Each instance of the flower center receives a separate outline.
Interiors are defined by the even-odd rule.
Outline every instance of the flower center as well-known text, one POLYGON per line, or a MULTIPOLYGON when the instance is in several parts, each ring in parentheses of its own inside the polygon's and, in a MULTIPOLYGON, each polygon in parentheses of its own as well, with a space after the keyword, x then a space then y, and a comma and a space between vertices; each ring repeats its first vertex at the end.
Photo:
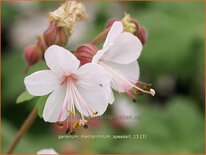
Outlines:
POLYGON ((62 123, 60 121, 62 117, 64 110, 65 112, 65 109, 68 114, 67 121, 66 126, 67 124, 67 129, 66 133, 74 134, 74 132, 73 130, 78 128, 81 126, 85 128, 88 128, 87 121, 84 116, 82 111, 86 111, 87 112, 89 117, 88 118, 92 116, 90 115, 97 115, 97 112, 90 107, 84 99, 83 97, 78 90, 76 84, 75 86, 75 81, 79 80, 78 79, 76 75, 72 74, 65 76, 62 78, 61 85, 67 86, 66 87, 66 92, 65 97, 60 113, 59 112, 58 122, 60 122, 61 123, 58 123, 61 128, 62 124, 62 123), (80 113, 80 115, 81 119, 74 121, 75 116, 75 107, 77 108, 80 113))
POLYGON ((62 77, 61 84, 62 85, 66 84, 77 81, 78 79, 76 75, 72 74, 68 75, 66 75, 62 77))

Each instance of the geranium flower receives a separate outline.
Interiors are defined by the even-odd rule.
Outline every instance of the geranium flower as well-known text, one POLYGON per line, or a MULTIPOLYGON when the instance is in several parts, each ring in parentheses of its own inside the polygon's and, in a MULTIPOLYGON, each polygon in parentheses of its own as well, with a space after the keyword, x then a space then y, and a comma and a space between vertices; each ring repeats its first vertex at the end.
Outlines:
POLYGON ((123 26, 121 22, 114 22, 107 36, 104 44, 102 49, 97 52, 92 61, 93 63, 97 63, 104 67, 112 77, 112 81, 111 84, 112 88, 119 92, 126 92, 130 97, 135 98, 133 94, 140 91, 146 93, 153 95, 156 93, 153 89, 148 90, 150 91, 144 90, 136 85, 137 82, 139 78, 139 66, 137 60, 141 53, 142 48, 142 44, 139 39, 135 36, 128 32, 124 32, 123 30, 123 26))
POLYGON ((38 96, 43 96, 51 93, 48 98, 45 106, 43 112, 43 119, 48 122, 61 122, 70 116, 72 117, 75 116, 75 108, 80 112, 81 116, 79 123, 80 125, 84 125, 86 122, 85 116, 92 117, 102 115, 105 111, 108 105, 108 101, 109 97, 108 92, 110 93, 110 85, 111 78, 108 74, 100 65, 96 64, 89 63, 84 65, 80 67, 80 63, 74 55, 69 51, 57 45, 53 45, 48 48, 45 53, 45 59, 46 63, 50 70, 44 70, 36 72, 26 77, 24 81, 26 88, 31 95, 38 96))

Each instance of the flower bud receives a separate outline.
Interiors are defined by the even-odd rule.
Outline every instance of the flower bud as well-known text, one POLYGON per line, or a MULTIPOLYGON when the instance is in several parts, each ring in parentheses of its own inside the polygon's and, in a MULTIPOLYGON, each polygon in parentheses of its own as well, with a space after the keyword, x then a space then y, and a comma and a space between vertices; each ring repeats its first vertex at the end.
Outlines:
POLYGON ((129 14, 125 14, 125 16, 122 20, 123 25, 124 27, 124 31, 132 33, 137 37, 138 37, 142 44, 144 45, 146 43, 147 39, 147 34, 145 30, 135 19, 131 18, 129 14))
POLYGON ((105 30, 106 29, 112 26, 115 21, 121 21, 117 19, 112 18, 114 19, 110 19, 106 22, 105 26, 105 30))
POLYGON ((65 29, 62 27, 56 26, 58 25, 54 22, 50 23, 50 24, 48 28, 44 33, 43 35, 44 39, 45 42, 48 47, 52 45, 55 45, 64 46, 62 47, 66 46, 67 42, 68 42, 68 38, 69 36, 65 29))
POLYGON ((76 57, 80 60, 81 65, 88 63, 90 63, 91 62, 93 57, 99 49, 94 45, 90 43, 87 43, 83 45, 78 48, 73 52, 76 57))
POLYGON ((31 45, 27 47, 24 52, 24 58, 27 63, 29 66, 33 65, 39 61, 41 59, 42 55, 41 50, 38 46, 34 45, 31 45))
MULTIPOLYGON (((146 43, 147 39, 147 34, 144 28, 134 19, 129 16, 129 14, 125 14, 125 16, 122 20, 122 23, 124 27, 124 31, 127 32, 129 32, 133 34, 137 37, 138 37, 142 44, 144 45, 146 43)), ((110 21, 109 19, 105 25, 105 29, 111 27, 115 21, 121 21, 117 19, 110 19, 110 21)))
POLYGON ((43 36, 37 36, 37 43, 36 43, 39 48, 40 48, 42 53, 44 53, 48 47, 47 46, 43 38, 41 37, 43 36))

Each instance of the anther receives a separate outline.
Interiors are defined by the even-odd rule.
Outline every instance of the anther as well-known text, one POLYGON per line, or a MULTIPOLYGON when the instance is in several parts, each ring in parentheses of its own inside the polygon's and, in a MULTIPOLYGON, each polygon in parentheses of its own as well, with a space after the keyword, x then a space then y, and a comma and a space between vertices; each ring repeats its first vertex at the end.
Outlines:
POLYGON ((75 131, 73 131, 69 133, 71 134, 69 135, 74 135, 75 133, 75 131))
POLYGON ((58 128, 63 128, 64 124, 62 122, 58 122, 57 125, 60 127, 58 128))
POLYGON ((89 127, 87 126, 89 125, 85 124, 82 126, 86 129, 89 127))
POLYGON ((133 102, 136 103, 136 99, 133 99, 133 102))
POLYGON ((74 117, 74 112, 69 110, 68 109, 68 113, 72 116, 70 117, 74 117))
POLYGON ((74 122, 73 127, 75 129, 79 128, 80 125, 79 122, 74 122))
POLYGON ((98 113, 99 112, 95 111, 94 110, 93 115, 97 115, 98 113))
POLYGON ((66 131, 66 134, 68 134, 70 130, 70 129, 69 127, 66 131))

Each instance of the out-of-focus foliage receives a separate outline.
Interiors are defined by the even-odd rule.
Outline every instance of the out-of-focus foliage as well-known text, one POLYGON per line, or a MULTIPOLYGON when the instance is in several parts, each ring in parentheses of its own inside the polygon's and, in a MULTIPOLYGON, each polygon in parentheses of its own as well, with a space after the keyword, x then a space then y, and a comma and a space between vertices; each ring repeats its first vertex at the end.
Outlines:
MULTIPOLYGON (((54 130, 55 127, 39 118, 33 124, 18 146, 14 153, 34 153, 43 148, 54 148, 59 152, 64 152, 66 146, 68 152, 75 151, 81 153, 188 153, 204 153, 204 59, 204 2, 85 2, 89 12, 89 19, 84 23, 88 24, 84 33, 76 37, 83 38, 83 42, 88 42, 101 32, 107 19, 112 18, 122 18, 124 12, 128 12, 132 17, 136 19, 147 29, 148 35, 148 40, 138 61, 139 61, 141 72, 140 79, 145 82, 151 82, 157 94, 154 98, 147 95, 138 98, 137 103, 141 116, 134 128, 126 129, 118 129, 112 125, 110 120, 102 121, 100 127, 92 129, 92 127, 86 130, 78 131, 77 134, 124 135, 146 134, 147 138, 142 140, 136 139, 91 139, 87 140, 83 139, 74 139, 58 140, 58 136, 54 130)), ((22 7, 17 7, 19 2, 4 2, 2 6, 2 38, 3 42, 2 53, 2 137, 2 145, 3 153, 15 134, 29 113, 36 104, 37 100, 17 105, 15 102, 20 93, 25 90, 23 80, 25 75, 23 73, 25 66, 22 56, 23 47, 16 45, 11 40, 15 36, 11 34, 17 29, 15 24, 20 19, 24 19, 25 13, 22 7)), ((42 11, 42 16, 48 16, 44 10, 52 10, 59 5, 59 3, 37 2, 36 6, 42 11)), ((29 74, 35 71, 46 68, 43 60, 41 62, 30 69, 29 74)), ((69 42, 68 49, 75 49, 74 44, 69 42)), ((109 106, 108 113, 112 112, 112 106, 109 106)), ((19 40, 24 34, 17 36, 19 40)), ((25 4, 32 2, 20 2, 25 4)), ((32 26, 31 30, 36 28, 32 26)))

